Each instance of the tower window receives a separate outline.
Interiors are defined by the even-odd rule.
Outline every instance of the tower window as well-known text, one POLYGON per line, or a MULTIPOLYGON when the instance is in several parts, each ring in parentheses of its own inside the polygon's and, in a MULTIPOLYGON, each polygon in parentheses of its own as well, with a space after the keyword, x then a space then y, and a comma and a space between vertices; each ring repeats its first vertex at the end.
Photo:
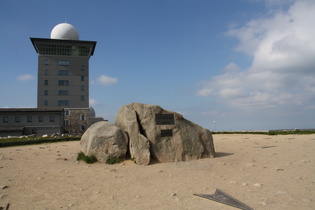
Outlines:
POLYGON ((59 66, 69 66, 70 64, 71 63, 67 60, 61 60, 58 62, 59 66))
POLYGON ((45 65, 49 65, 49 60, 47 59, 45 59, 44 63, 45 65))
POLYGON ((16 116, 15 119, 15 121, 16 123, 20 123, 20 116, 16 116))
POLYGON ((55 120, 55 116, 50 116, 50 122, 54 122, 55 120))
POLYGON ((48 80, 44 80, 44 85, 47 86, 48 86, 48 80))
POLYGON ((3 123, 8 123, 9 119, 8 120, 8 116, 4 116, 3 119, 3 123))
POLYGON ((66 119, 65 122, 65 126, 69 126, 70 124, 70 120, 66 119))
POLYGON ((32 116, 27 116, 27 122, 32 122, 32 116))
POLYGON ((70 114, 70 110, 65 110, 65 116, 69 116, 70 114))
POLYGON ((59 76, 68 76, 69 75, 69 71, 67 70, 59 70, 58 73, 59 76))
POLYGON ((43 116, 39 116, 38 119, 39 122, 43 122, 43 116))
POLYGON ((49 72, 46 68, 44 71, 44 75, 48 75, 49 73, 49 72))
POLYGON ((68 95, 69 91, 67 90, 58 90, 58 95, 68 95))
POLYGON ((85 69, 85 65, 81 65, 81 70, 84 71, 85 69))
POLYGON ((80 120, 84 121, 85 119, 85 114, 81 114, 80 116, 80 120))
POLYGON ((59 86, 68 86, 69 84, 69 80, 59 80, 58 83, 59 86))
POLYGON ((48 90, 44 90, 44 95, 48 95, 48 90))
POLYGON ((44 100, 44 106, 48 106, 48 101, 46 100, 44 100))
POLYGON ((85 100, 85 96, 83 95, 81 95, 81 101, 84 101, 85 100))
POLYGON ((81 85, 81 91, 84 91, 85 89, 84 85, 81 85))
POLYGON ((67 100, 59 100, 58 102, 58 106, 68 106, 69 105, 69 101, 67 100))

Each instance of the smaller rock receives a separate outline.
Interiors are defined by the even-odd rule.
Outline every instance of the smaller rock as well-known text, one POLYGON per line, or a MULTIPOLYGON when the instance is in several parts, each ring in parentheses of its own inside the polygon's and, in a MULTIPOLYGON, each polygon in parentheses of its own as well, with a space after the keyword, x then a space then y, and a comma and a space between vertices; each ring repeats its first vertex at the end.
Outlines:
POLYGON ((219 165, 226 165, 226 163, 224 162, 218 162, 219 165))
POLYGON ((285 169, 281 168, 275 167, 273 168, 272 169, 272 170, 277 171, 283 171, 285 169))
POLYGON ((248 167, 252 167, 256 165, 252 163, 251 163, 246 163, 245 166, 248 167))
POLYGON ((56 159, 58 162, 58 160, 62 160, 67 161, 69 159, 65 158, 60 158, 62 157, 56 159))
POLYGON ((66 207, 69 208, 71 207, 74 206, 74 204, 70 204, 66 207))
POLYGON ((307 163, 311 161, 309 160, 303 160, 300 162, 305 163, 307 163))
POLYGON ((268 205, 266 203, 262 201, 260 204, 260 206, 265 207, 268 205))
POLYGON ((259 183, 255 183, 253 186, 257 187, 261 187, 263 185, 259 183))
POLYGON ((10 188, 6 185, 2 185, 1 187, 0 185, 0 189, 3 189, 10 188))
POLYGON ((302 201, 305 202, 311 202, 312 200, 308 198, 303 198, 302 201))
POLYGON ((176 196, 177 194, 176 193, 172 193, 171 196, 176 196))
POLYGON ((242 186, 247 186, 248 185, 245 181, 244 183, 243 181, 242 186))
POLYGON ((285 195, 288 194, 287 192, 278 190, 276 192, 277 194, 281 194, 285 195))
POLYGON ((4 196, 4 194, 0 194, 0 201, 4 196))
POLYGON ((237 182, 235 181, 229 181, 230 184, 237 184, 237 182))

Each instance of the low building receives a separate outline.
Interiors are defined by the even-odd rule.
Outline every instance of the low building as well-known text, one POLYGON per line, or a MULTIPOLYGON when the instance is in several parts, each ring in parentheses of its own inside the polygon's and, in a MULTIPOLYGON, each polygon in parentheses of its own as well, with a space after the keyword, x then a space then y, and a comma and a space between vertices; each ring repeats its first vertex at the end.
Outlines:
POLYGON ((57 133, 64 133, 63 127, 64 121, 64 108, 49 108, 45 109, 31 108, 0 108, 0 136, 13 136, 30 135, 32 134, 39 135, 57 133))
POLYGON ((13 136, 31 135, 33 134, 39 136, 46 134, 62 134, 66 133, 72 135, 82 135, 89 126, 94 123, 100 121, 104 121, 104 119, 100 117, 95 117, 95 110, 91 107, 89 108, 0 108, 0 137, 13 136))

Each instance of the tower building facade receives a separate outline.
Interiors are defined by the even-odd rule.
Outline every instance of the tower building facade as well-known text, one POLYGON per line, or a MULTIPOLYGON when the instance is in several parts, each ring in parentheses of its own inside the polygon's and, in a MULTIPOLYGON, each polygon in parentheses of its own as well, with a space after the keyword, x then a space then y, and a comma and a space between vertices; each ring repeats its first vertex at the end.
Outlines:
POLYGON ((38 81, 37 104, 37 108, 89 108, 89 58, 93 55, 97 41, 83 41, 79 40, 79 33, 71 24, 65 23, 61 23, 54 27, 51 33, 50 39, 42 38, 30 38, 35 49, 38 54, 38 81))

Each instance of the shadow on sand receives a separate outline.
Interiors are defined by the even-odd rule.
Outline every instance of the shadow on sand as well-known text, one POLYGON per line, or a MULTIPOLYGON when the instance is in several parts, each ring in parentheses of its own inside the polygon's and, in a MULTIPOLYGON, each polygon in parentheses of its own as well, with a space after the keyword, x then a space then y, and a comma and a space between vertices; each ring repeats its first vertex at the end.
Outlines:
POLYGON ((215 154, 215 158, 218 158, 232 155, 235 153, 230 153, 220 152, 216 152, 215 154))

